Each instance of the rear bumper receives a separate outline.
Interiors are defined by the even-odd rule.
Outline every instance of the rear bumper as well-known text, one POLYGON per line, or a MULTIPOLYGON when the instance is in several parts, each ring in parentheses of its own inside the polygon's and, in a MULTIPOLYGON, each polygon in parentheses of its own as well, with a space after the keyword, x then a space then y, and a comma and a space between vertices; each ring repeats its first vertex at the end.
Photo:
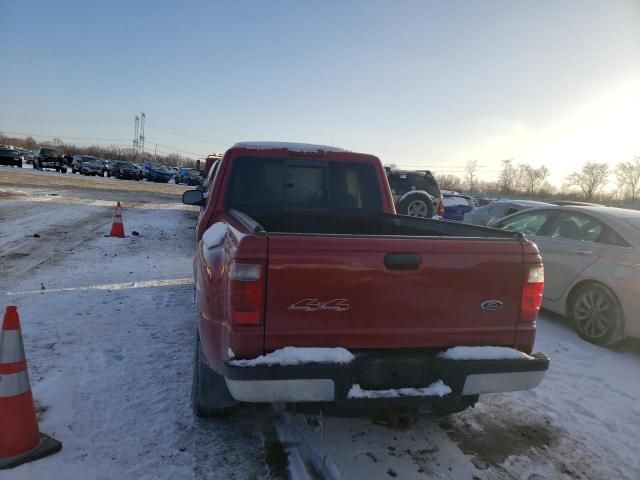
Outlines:
POLYGON ((532 389, 540 384, 549 366, 549 358, 543 354, 535 354, 532 359, 502 360, 453 360, 437 358, 433 355, 419 354, 405 355, 375 354, 356 354, 356 360, 346 365, 329 365, 265 366, 241 367, 225 363, 224 374, 231 395, 238 401, 265 403, 329 402, 343 408, 381 408, 454 403, 464 396, 532 389), (425 388, 441 381, 451 390, 448 394, 421 395, 409 393, 387 396, 383 398, 350 398, 349 392, 354 385, 359 385, 362 390, 371 391, 406 388, 425 388))

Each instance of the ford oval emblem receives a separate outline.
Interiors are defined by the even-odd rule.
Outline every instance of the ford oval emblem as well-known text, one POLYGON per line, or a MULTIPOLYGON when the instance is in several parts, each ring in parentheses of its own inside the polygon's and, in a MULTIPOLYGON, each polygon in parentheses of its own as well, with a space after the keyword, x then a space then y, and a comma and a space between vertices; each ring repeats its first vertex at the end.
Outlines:
POLYGON ((487 300, 483 302, 480 305, 483 310, 490 311, 495 311, 501 309, 504 305, 502 301, 496 300, 487 300))

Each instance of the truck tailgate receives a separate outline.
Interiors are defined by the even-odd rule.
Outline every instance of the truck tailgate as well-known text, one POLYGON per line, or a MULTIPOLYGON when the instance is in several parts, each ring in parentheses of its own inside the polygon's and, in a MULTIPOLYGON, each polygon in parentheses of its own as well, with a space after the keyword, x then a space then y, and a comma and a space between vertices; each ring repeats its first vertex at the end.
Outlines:
POLYGON ((265 350, 271 350, 289 346, 339 346, 356 349, 381 348, 441 347, 455 345, 513 345, 521 299, 524 275, 522 245, 518 239, 464 238, 433 238, 270 234, 268 242, 268 265, 265 325, 265 350))

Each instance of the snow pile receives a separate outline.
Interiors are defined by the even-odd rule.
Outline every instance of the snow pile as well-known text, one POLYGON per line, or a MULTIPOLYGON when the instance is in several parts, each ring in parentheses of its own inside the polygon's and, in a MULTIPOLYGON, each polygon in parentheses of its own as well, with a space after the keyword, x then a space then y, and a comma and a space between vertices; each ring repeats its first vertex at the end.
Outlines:
POLYGON ((349 363, 355 359, 354 355, 346 349, 340 347, 330 348, 313 348, 291 347, 286 347, 253 359, 237 360, 230 361, 229 364, 235 366, 281 365, 285 366, 296 365, 320 363, 333 364, 345 364, 349 363))
POLYGON ((285 142, 263 141, 250 141, 248 142, 240 142, 235 144, 232 148, 262 149, 262 150, 269 149, 285 149, 298 152, 317 152, 321 151, 332 152, 345 152, 345 150, 340 148, 330 146, 302 143, 285 142))
POLYGON ((202 237, 204 251, 213 248, 219 245, 223 240, 228 230, 227 225, 221 222, 217 222, 207 229, 204 233, 202 237))
POLYGON ((528 359, 534 358, 525 353, 508 347, 482 346, 469 347, 463 346, 457 346, 449 349, 438 354, 438 358, 453 360, 505 360, 528 359))
POLYGON ((387 398, 410 397, 424 397, 435 396, 442 397, 452 392, 450 387, 444 384, 442 380, 439 380, 424 388, 404 388, 396 389, 374 390, 364 390, 357 384, 353 385, 350 389, 347 396, 351 399, 360 398, 387 398))

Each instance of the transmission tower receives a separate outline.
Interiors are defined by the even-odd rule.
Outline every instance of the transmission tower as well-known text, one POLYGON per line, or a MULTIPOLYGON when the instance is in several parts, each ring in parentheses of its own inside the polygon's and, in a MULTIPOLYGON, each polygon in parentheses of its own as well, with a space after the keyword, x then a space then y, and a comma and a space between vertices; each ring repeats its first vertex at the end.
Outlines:
POLYGON ((137 115, 135 115, 134 128, 133 149, 136 154, 137 154, 138 149, 138 145, 139 127, 140 117, 137 115))
POLYGON ((145 119, 145 113, 143 112, 141 113, 140 122, 139 144, 140 149, 142 153, 142 157, 144 158, 144 145, 145 137, 144 133, 145 119))

